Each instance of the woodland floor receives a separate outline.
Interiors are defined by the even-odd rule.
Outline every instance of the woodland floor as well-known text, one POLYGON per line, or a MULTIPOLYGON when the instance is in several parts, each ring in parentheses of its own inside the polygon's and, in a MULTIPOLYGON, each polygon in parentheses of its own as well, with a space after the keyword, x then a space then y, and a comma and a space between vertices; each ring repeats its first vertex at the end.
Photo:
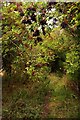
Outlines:
POLYGON ((33 118, 78 118, 80 117, 79 112, 79 107, 80 109, 78 95, 78 90, 77 85, 73 82, 68 80, 66 76, 67 75, 63 75, 63 77, 60 77, 55 74, 55 73, 49 75, 48 78, 50 81, 47 87, 46 87, 41 83, 37 81, 33 82, 22 82, 24 83, 14 81, 13 83, 13 80, 9 81, 3 81, 3 118, 7 120, 9 119, 12 120, 17 120, 17 118, 24 118, 28 117, 33 118))

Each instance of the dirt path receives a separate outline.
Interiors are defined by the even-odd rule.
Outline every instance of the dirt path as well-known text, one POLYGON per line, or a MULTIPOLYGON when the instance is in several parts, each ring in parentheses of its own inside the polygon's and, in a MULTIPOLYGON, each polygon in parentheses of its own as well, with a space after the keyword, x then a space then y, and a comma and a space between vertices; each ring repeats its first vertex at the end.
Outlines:
POLYGON ((44 101, 43 108, 42 118, 48 118, 48 114, 50 113, 49 105, 49 101, 51 96, 51 93, 49 91, 48 93, 45 97, 44 101))

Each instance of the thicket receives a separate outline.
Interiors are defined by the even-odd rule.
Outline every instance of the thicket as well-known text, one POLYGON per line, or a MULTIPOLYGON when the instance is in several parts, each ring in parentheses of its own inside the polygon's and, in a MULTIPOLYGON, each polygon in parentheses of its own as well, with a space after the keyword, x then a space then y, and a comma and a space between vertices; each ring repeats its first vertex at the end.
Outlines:
MULTIPOLYGON (((44 2, 38 2, 34 3, 28 2, 24 3, 18 2, 11 2, 9 3, 1 2, 2 9, 0 9, 1 15, 0 17, 1 21, 0 25, 2 34, 0 39, 2 42, 2 57, 3 61, 2 68, 5 72, 4 76, 3 77, 3 119, 15 119, 15 120, 19 118, 25 119, 28 117, 35 119, 36 118, 45 117, 45 115, 42 115, 43 110, 46 105, 44 107, 45 101, 45 97, 51 95, 60 97, 59 102, 59 103, 62 101, 66 101, 66 111, 68 106, 72 105, 69 112, 69 108, 68 110, 69 114, 74 114, 76 115, 75 109, 77 109, 76 105, 73 107, 73 101, 75 105, 75 101, 76 97, 72 95, 73 93, 70 94, 70 90, 63 85, 63 87, 59 87, 62 85, 57 86, 57 84, 58 80, 61 84, 62 80, 60 82, 60 77, 62 77, 62 79, 66 79, 65 76, 72 80, 79 83, 79 89, 80 87, 80 75, 79 77, 80 71, 80 2, 70 2, 66 3, 48 2, 50 3, 44 2), (52 79, 53 85, 50 81, 50 76, 53 75, 52 79), (59 76, 55 78, 55 77, 54 73, 58 75, 60 75, 59 76), (70 98, 70 102, 69 104, 69 101, 65 98, 70 98), (56 85, 58 90, 57 92, 56 87, 56 85), (71 99, 73 96, 75 98, 71 99), (57 83, 55 80, 56 79, 57 79, 57 83), (73 113, 73 109, 74 107, 74 111, 73 113), (64 76, 62 75, 65 74, 64 76), (9 94, 10 91, 10 96, 9 94)), ((62 102, 61 108, 62 107, 62 112, 64 116, 63 110, 63 107, 65 107, 62 102)), ((61 110, 58 106, 56 105, 58 110, 61 110)), ((53 106, 55 110, 56 111, 55 107, 53 106)), ((58 113, 61 114, 61 112, 58 113)), ((49 117, 48 114, 47 117, 49 117)))
POLYGON ((46 80, 47 75, 51 73, 51 72, 55 72, 59 74, 59 75, 66 74, 72 79, 75 80, 79 80, 80 78, 79 74, 80 72, 80 2, 74 2, 76 3, 70 2, 65 3, 49 2, 50 3, 45 2, 27 3, 29 2, 23 3, 11 2, 7 4, 3 2, 1 11, 2 13, 1 20, 2 18, 1 26, 2 30, 2 34, 1 38, 2 42, 2 53, 3 65, 3 69, 7 72, 8 76, 11 76, 17 80, 21 80, 25 81, 27 78, 27 82, 29 80, 40 80, 44 81, 45 78, 46 80))

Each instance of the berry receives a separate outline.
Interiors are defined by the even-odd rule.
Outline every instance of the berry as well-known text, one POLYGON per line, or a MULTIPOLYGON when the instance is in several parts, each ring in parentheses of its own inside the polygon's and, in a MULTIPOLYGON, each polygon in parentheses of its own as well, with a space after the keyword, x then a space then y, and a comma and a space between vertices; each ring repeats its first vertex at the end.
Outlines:
POLYGON ((30 7, 26 9, 28 10, 26 11, 29 11, 36 12, 36 8, 32 7, 30 7))
POLYGON ((42 25, 46 25, 46 20, 44 19, 40 21, 41 26, 42 25))
POLYGON ((31 28, 31 32, 34 32, 33 28, 31 28))
POLYGON ((57 3, 55 2, 49 2, 49 6, 54 5, 57 3))
POLYGON ((27 21, 26 20, 22 20, 23 25, 24 24, 27 24, 27 21))
POLYGON ((33 34, 33 36, 39 36, 39 34, 40 34, 38 29, 36 29, 33 34))
POLYGON ((47 34, 45 32, 45 28, 46 27, 42 26, 43 35, 47 34))
POLYGON ((34 8, 30 9, 34 12, 36 12, 36 8, 32 7, 34 8))
POLYGON ((37 41, 40 42, 42 41, 42 38, 41 37, 37 37, 37 41))
POLYGON ((32 24, 31 19, 28 19, 27 22, 27 24, 32 24))
POLYGON ((62 21, 61 26, 62 28, 66 28, 68 26, 67 23, 63 22, 62 21))
POLYGON ((34 14, 31 15, 31 20, 36 22, 36 15, 34 14))
POLYGON ((60 7, 59 12, 63 13, 61 12, 63 12, 61 8, 60 7))
POLYGON ((53 24, 56 24, 57 20, 55 17, 53 20, 53 24))
POLYGON ((17 44, 18 44, 18 40, 13 40, 12 43, 17 44))
POLYGON ((32 71, 32 76, 36 75, 35 74, 35 71, 32 71))
POLYGON ((20 12, 20 16, 24 16, 24 12, 20 12))
POLYGON ((14 10, 14 11, 18 11, 18 10, 17 6, 14 10))
POLYGON ((55 17, 54 19, 55 23, 57 20, 55 17))
POLYGON ((52 19, 54 17, 50 16, 49 19, 52 19))
POLYGON ((45 13, 42 13, 41 16, 44 17, 45 15, 45 13))

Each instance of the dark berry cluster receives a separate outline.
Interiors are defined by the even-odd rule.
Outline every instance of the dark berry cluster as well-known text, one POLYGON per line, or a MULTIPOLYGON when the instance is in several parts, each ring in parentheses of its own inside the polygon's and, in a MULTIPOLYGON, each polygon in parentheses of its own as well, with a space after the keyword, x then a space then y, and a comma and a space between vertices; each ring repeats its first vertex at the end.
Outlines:
POLYGON ((31 20, 36 22, 36 15, 34 13, 30 16, 31 18, 31 20))
POLYGON ((61 25, 62 28, 64 28, 68 27, 68 24, 64 22, 62 22, 61 25))
POLYGON ((37 29, 36 29, 33 34, 33 36, 39 36, 40 34, 39 30, 37 29))
POLYGON ((46 25, 46 20, 44 19, 40 21, 41 26, 42 25, 46 25))
POLYGON ((30 8, 27 8, 27 11, 31 12, 29 11, 36 12, 36 8, 32 7, 28 7, 30 8))

